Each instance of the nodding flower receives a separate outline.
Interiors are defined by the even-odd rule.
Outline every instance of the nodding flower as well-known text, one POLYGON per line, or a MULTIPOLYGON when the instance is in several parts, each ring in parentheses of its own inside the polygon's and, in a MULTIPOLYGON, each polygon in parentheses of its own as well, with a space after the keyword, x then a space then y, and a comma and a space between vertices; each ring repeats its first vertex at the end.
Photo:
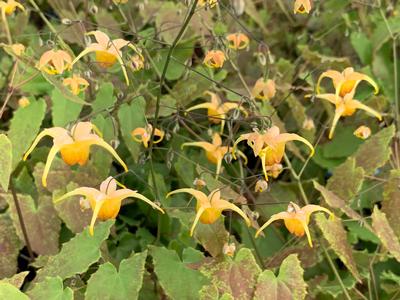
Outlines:
MULTIPOLYGON (((148 149, 149 142, 150 140, 153 127, 151 124, 147 124, 144 128, 140 127, 135 129, 131 132, 132 139, 136 141, 136 142, 143 143, 144 147, 148 149)), ((153 144, 156 144, 162 141, 164 137, 165 133, 161 130, 156 128, 154 131, 154 136, 159 138, 155 140, 154 139, 153 144)))
POLYGON ((29 155, 34 149, 42 138, 46 136, 49 136, 53 138, 53 145, 48 155, 42 178, 42 183, 45 188, 47 185, 47 176, 53 160, 58 152, 60 152, 62 158, 65 163, 71 166, 77 164, 81 165, 81 166, 86 164, 89 158, 90 148, 93 145, 97 145, 103 148, 112 154, 118 162, 122 165, 126 172, 129 170, 123 160, 118 155, 115 150, 98 135, 94 131, 100 133, 96 127, 91 122, 79 122, 69 130, 59 127, 48 128, 43 130, 36 138, 31 146, 25 154, 23 160, 26 160, 29 155))
POLYGON ((364 125, 362 125, 355 130, 353 134, 358 138, 365 140, 366 139, 370 137, 371 133, 371 129, 368 127, 364 125))
MULTIPOLYGON (((208 161, 212 163, 217 165, 216 174, 216 178, 218 178, 221 169, 222 161, 227 153, 232 153, 232 148, 227 146, 223 146, 221 137, 218 133, 214 133, 212 140, 212 143, 206 142, 193 142, 183 143, 181 147, 191 146, 194 147, 199 147, 205 150, 208 161)), ((247 163, 247 158, 240 150, 236 152, 243 158, 245 163, 247 163)))
POLYGON ((274 81, 270 79, 264 80, 264 78, 259 78, 256 82, 252 90, 252 96, 257 99, 264 100, 262 101, 267 101, 271 99, 275 96, 276 92, 276 86, 274 81))
POLYGON ((312 7, 312 0, 295 0, 294 7, 294 13, 307 14, 311 11, 312 7))
POLYGON ((306 233, 310 247, 313 247, 311 237, 308 226, 310 219, 310 215, 315 212, 320 211, 327 212, 330 216, 330 218, 334 218, 333 213, 327 209, 318 205, 307 205, 301 208, 296 204, 290 201, 287 211, 278 213, 271 216, 271 217, 256 233, 256 237, 268 226, 273 222, 277 220, 284 220, 284 223, 289 232, 301 238, 306 233))
POLYGON ((72 59, 69 53, 63 50, 56 50, 52 49, 47 51, 43 53, 39 60, 38 69, 52 75, 61 74, 66 70, 70 69, 72 65, 72 59))
POLYGON ((240 141, 247 140, 247 144, 252 148, 255 156, 259 156, 261 158, 264 175, 266 180, 268 180, 268 176, 267 173, 273 171, 271 168, 266 167, 271 167, 281 162, 284 155, 286 143, 290 141, 300 141, 309 147, 311 151, 310 156, 314 155, 314 149, 311 143, 304 138, 296 134, 290 133, 280 133, 278 126, 273 126, 264 132, 258 132, 256 131, 251 133, 243 134, 236 140, 234 144, 232 153, 235 154, 237 145, 240 141))
POLYGON ((13 14, 17 8, 23 11, 25 11, 25 10, 24 6, 20 3, 14 0, 8 0, 6 1, 0 1, 0 9, 2 14, 3 20, 5 20, 5 16, 13 14))
POLYGON ((88 201, 93 213, 89 229, 90 235, 94 235, 94 226, 96 219, 104 220, 115 219, 120 211, 121 205, 123 200, 130 197, 139 199, 145 202, 154 208, 164 213, 164 211, 157 205, 147 198, 136 191, 126 188, 120 184, 118 184, 125 188, 117 190, 117 182, 113 177, 109 177, 101 183, 99 190, 94 188, 86 187, 81 187, 65 194, 53 202, 57 203, 69 197, 76 196, 84 196, 88 201))
POLYGON ((203 61, 203 63, 207 66, 211 68, 221 68, 223 65, 226 59, 224 52, 220 50, 211 50, 207 52, 205 57, 203 61))
POLYGON ((250 42, 248 36, 242 33, 232 33, 234 34, 229 34, 226 38, 226 39, 228 42, 228 47, 234 50, 239 50, 247 48, 250 42))
POLYGON ((199 0, 197 6, 199 7, 203 7, 207 6, 211 8, 215 7, 217 5, 218 1, 219 0, 199 0))
POLYGON ((116 39, 112 40, 103 32, 98 30, 87 33, 87 35, 93 35, 96 41, 87 46, 75 59, 71 64, 74 64, 81 58, 88 53, 95 52, 95 57, 96 61, 100 66, 104 68, 108 68, 114 65, 118 61, 122 69, 127 85, 129 85, 129 81, 126 69, 124 63, 122 59, 122 53, 121 49, 127 46, 134 50, 137 54, 139 50, 130 42, 123 39, 116 39))
POLYGON ((74 74, 72 77, 66 78, 63 81, 63 85, 65 86, 69 86, 72 93, 72 94, 77 95, 79 95, 79 93, 85 90, 89 86, 89 82, 85 79, 79 76, 74 74))
POLYGON ((208 196, 202 192, 191 188, 183 188, 171 192, 167 194, 167 198, 172 195, 179 193, 188 193, 192 195, 197 201, 196 208, 196 216, 190 231, 190 236, 193 236, 194 229, 199 221, 204 224, 212 224, 218 220, 221 216, 223 210, 232 210, 239 214, 246 222, 249 227, 250 225, 250 220, 242 210, 235 205, 226 200, 221 198, 221 192, 217 189, 212 191, 208 196))
POLYGON ((205 94, 211 97, 209 102, 202 103, 191 107, 186 110, 187 112, 199 109, 207 109, 208 118, 211 123, 217 124, 221 123, 221 133, 223 132, 226 117, 227 113, 231 110, 237 109, 241 111, 246 116, 248 115, 246 110, 238 103, 232 102, 225 102, 223 103, 218 95, 209 91, 206 91, 205 94))

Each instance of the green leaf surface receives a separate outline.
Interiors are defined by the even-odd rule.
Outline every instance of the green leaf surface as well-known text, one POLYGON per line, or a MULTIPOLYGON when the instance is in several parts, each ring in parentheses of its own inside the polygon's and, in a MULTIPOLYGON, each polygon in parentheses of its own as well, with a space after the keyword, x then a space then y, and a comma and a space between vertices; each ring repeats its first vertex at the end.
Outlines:
POLYGON ((400 169, 391 170, 389 180, 385 185, 384 188, 382 206, 382 212, 384 212, 388 221, 399 239, 400 239, 400 169))
POLYGON ((116 98, 113 94, 114 92, 114 87, 112 83, 105 83, 103 84, 102 84, 96 95, 96 97, 93 103, 92 104, 92 109, 94 113, 97 113, 105 111, 107 109, 111 108, 115 103, 117 99, 116 98))
POLYGON ((8 189, 9 181, 12 170, 12 146, 11 142, 6 135, 0 133, 0 187, 5 191, 9 190, 8 189))
POLYGON ((68 99, 62 94, 60 90, 55 88, 52 92, 51 96, 52 106, 52 117, 53 125, 59 127, 65 127, 67 124, 75 122, 79 115, 84 105, 74 102, 73 102, 68 99))
POLYGON ((64 289, 63 280, 58 276, 56 277, 48 277, 44 279, 44 280, 40 282, 35 284, 32 289, 30 289, 27 293, 32 300, 41 300, 45 299, 58 300, 74 300, 73 294, 73 290, 68 287, 64 289))
POLYGON ((12 277, 6 278, 1 279, 0 282, 5 283, 9 283, 18 288, 21 288, 27 275, 31 272, 28 271, 24 271, 13 275, 12 277))
POLYGON ((17 288, 11 284, 10 283, 0 282, 0 299, 20 300, 30 300, 30 298, 24 294, 17 288))
POLYGON ((17 235, 11 219, 6 212, 0 215, 0 278, 9 277, 13 275, 17 272, 18 259, 19 251, 22 245, 17 235))

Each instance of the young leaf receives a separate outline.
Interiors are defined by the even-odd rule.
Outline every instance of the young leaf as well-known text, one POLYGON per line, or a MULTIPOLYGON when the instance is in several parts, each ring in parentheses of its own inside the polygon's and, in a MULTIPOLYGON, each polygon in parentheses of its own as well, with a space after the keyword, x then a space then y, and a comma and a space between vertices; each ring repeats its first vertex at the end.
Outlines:
POLYGON ((0 186, 3 190, 7 192, 9 183, 10 176, 12 171, 12 146, 10 141, 5 134, 0 134, 0 186))
POLYGON ((64 127, 71 122, 75 122, 79 115, 84 105, 74 102, 73 102, 66 98, 62 92, 58 89, 54 88, 51 95, 52 107, 52 116, 53 126, 64 127))
POLYGON ((121 261, 118 271, 110 262, 102 264, 96 272, 89 279, 85 296, 85 299, 89 300, 104 299, 111 299, 118 300, 131 299, 133 300, 138 298, 139 292, 142 286, 143 276, 145 269, 144 267, 147 255, 147 250, 146 252, 134 254, 129 258, 121 261))
POLYGON ((72 289, 68 287, 64 289, 63 282, 61 278, 58 276, 56 277, 48 277, 44 280, 40 282, 35 284, 32 289, 27 292, 27 296, 28 294, 32 300, 52 299, 57 300, 74 300, 72 289))

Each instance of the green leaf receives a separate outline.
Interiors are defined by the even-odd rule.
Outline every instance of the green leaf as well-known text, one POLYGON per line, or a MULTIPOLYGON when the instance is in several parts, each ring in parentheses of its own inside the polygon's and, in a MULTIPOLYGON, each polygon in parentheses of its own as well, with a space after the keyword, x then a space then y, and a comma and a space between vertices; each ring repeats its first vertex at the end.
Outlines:
POLYGON ((400 18, 399 16, 396 16, 389 18, 387 23, 382 19, 378 24, 373 33, 371 38, 371 42, 373 46, 375 51, 379 50, 383 45, 384 44, 391 39, 391 35, 392 33, 395 37, 400 31, 400 18), (390 29, 390 31, 389 32, 388 25, 390 29))
POLYGON ((339 257, 349 270, 356 279, 361 282, 361 278, 356 266, 352 253, 352 249, 347 240, 347 234, 344 228, 340 219, 336 218, 332 220, 330 218, 329 220, 322 214, 320 213, 316 215, 316 223, 322 232, 325 239, 326 239, 333 250, 339 257))
POLYGON ((96 113, 104 111, 107 109, 111 108, 115 103, 117 99, 113 96, 114 88, 112 83, 103 83, 97 93, 94 101, 92 104, 92 109, 94 113, 96 113))
POLYGON ((351 66, 350 60, 346 57, 339 57, 327 56, 319 53, 310 49, 308 45, 299 45, 298 48, 300 50, 300 54, 303 59, 310 64, 315 67, 318 67, 322 65, 327 69, 343 69, 351 66))
POLYGON ((203 224, 200 222, 196 228, 195 233, 194 231, 194 236, 204 248, 208 252, 214 257, 216 257, 222 254, 224 244, 228 242, 229 235, 225 228, 225 226, 222 218, 216 222, 212 224, 203 224))
POLYGON ((72 122, 76 121, 84 105, 71 101, 64 96, 61 91, 55 88, 52 92, 51 96, 52 106, 52 121, 54 126, 63 127, 72 122))
POLYGON ((400 240, 400 179, 400 170, 398 169, 396 170, 391 170, 389 180, 385 185, 384 188, 382 206, 382 210, 386 215, 388 221, 400 240))
POLYGON ((275 276, 273 272, 269 270, 265 270, 258 278, 257 284, 253 300, 262 300, 266 299, 271 300, 281 300, 279 299, 286 300, 293 299, 292 294, 288 287, 282 282, 278 280, 275 276))
POLYGON ((10 283, 0 282, 0 299, 25 300, 30 300, 29 297, 24 294, 17 288, 11 284, 10 283))
POLYGON ((10 141, 5 134, 0 134, 0 187, 6 192, 7 192, 9 183, 10 176, 12 171, 12 146, 10 141))
POLYGON ((112 264, 108 262, 101 265, 97 271, 89 279, 85 296, 85 299, 89 300, 104 299, 122 300, 127 299, 137 299, 141 288, 145 269, 144 267, 147 255, 147 250, 146 252, 134 254, 129 258, 121 261, 118 271, 112 264))
POLYGON ((45 266, 37 272, 37 275, 34 281, 37 282, 43 281, 47 276, 60 276, 63 280, 76 274, 80 274, 86 271, 90 265, 98 261, 101 256, 100 247, 104 240, 106 240, 109 235, 111 227, 114 223, 113 219, 96 225, 93 236, 90 235, 87 229, 80 233, 63 245, 61 251, 57 254, 49 258, 45 266))
POLYGON ((393 256, 400 263, 400 244, 399 240, 395 234, 389 223, 388 219, 386 217, 385 213, 381 212, 375 205, 372 215, 372 226, 375 232, 385 247, 393 256))
POLYGON ((370 40, 365 33, 361 31, 356 31, 358 32, 352 32, 351 36, 350 37, 350 41, 353 47, 357 53, 363 65, 367 65, 371 63, 372 59, 372 44, 370 40))
POLYGON ((8 277, 14 275, 17 270, 19 250, 22 246, 20 241, 17 235, 11 219, 7 213, 0 215, 0 278, 8 277))
POLYGON ((53 300, 73 300, 73 293, 72 289, 68 287, 64 289, 63 282, 61 278, 58 276, 56 277, 48 277, 44 279, 44 280, 40 282, 35 284, 32 289, 27 292, 31 299, 34 300, 50 299, 53 300))
POLYGON ((0 282, 5 283, 9 283, 18 288, 21 288, 27 275, 29 274, 29 271, 25 271, 16 274, 9 278, 3 278, 0 282))
POLYGON ((39 131, 40 127, 45 115, 46 107, 45 101, 42 99, 36 101, 32 101, 29 105, 23 108, 19 108, 15 113, 11 121, 10 127, 8 132, 8 136, 13 146, 12 156, 13 160, 13 170, 21 160, 23 155, 30 146, 39 131))
POLYGON ((190 269, 182 262, 175 251, 160 247, 150 246, 150 253, 153 258, 154 270, 160 284, 166 295, 172 299, 199 299, 198 291, 209 282, 207 278, 198 271, 190 269))
POLYGON ((118 116, 122 137, 132 156, 135 162, 137 161, 142 145, 132 139, 131 133, 135 128, 139 127, 143 127, 147 124, 144 118, 146 107, 146 101, 141 97, 133 100, 131 104, 122 104, 118 111, 118 116))

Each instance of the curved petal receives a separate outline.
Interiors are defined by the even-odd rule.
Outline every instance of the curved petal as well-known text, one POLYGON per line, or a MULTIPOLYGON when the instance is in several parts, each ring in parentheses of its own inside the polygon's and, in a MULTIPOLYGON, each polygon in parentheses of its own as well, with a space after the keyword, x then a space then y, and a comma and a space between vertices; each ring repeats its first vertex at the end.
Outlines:
POLYGON ((358 109, 363 110, 371 114, 379 119, 380 122, 382 119, 382 117, 380 113, 369 107, 363 104, 360 101, 356 100, 351 101, 353 102, 357 110, 358 109))
POLYGON ((266 151, 262 151, 260 154, 261 162, 263 171, 265 178, 266 181, 268 181, 268 177, 266 167, 266 151))
POLYGON ((118 51, 122 48, 128 45, 130 42, 126 40, 122 39, 115 39, 110 42, 112 46, 112 47, 116 48, 117 52, 118 51))
POLYGON ((104 148, 105 149, 113 155, 115 159, 119 162, 126 172, 128 172, 128 168, 126 164, 125 163, 111 146, 102 139, 99 136, 98 138, 94 138, 86 141, 88 144, 93 145, 97 145, 104 148))
POLYGON ((335 113, 332 124, 329 134, 329 139, 332 139, 336 126, 345 109, 344 106, 340 106, 336 108, 335 113))
POLYGON ((185 110, 187 111, 187 112, 199 109, 210 109, 217 110, 218 108, 217 106, 211 103, 205 102, 207 103, 202 103, 191 107, 185 110))
POLYGON ((181 146, 181 148, 188 146, 191 147, 189 146, 195 147, 199 147, 205 150, 206 151, 210 152, 214 152, 216 147, 212 144, 207 142, 191 142, 187 143, 183 143, 181 146))
POLYGON ((298 219, 302 225, 307 236, 308 242, 311 248, 313 247, 312 241, 308 226, 306 220, 305 220, 301 218, 298 219))
POLYGON ((131 132, 131 134, 132 138, 137 142, 142 142, 143 140, 143 135, 147 133, 146 129, 144 128, 137 128, 135 129, 131 132))
POLYGON ((109 195, 116 191, 117 187, 117 183, 115 179, 111 176, 110 176, 104 180, 101 184, 100 187, 100 191, 105 194, 108 195, 109 195))
POLYGON ((99 48, 94 46, 96 45, 86 47, 73 61, 72 60, 71 66, 75 64, 78 60, 87 54, 93 52, 100 50, 101 49, 97 49, 99 48))
POLYGON ((218 133, 214 133, 212 139, 212 144, 215 146, 220 146, 222 145, 222 141, 221 137, 218 133))
POLYGON ((205 210, 205 207, 202 206, 201 205, 197 211, 196 216, 190 231, 190 236, 193 236, 193 233, 196 226, 201 216, 205 210))
POLYGON ((42 178, 42 184, 45 188, 47 185, 47 176, 49 172, 51 165, 56 155, 60 150, 61 147, 59 146, 53 145, 53 146, 50 150, 48 155, 47 158, 43 173, 42 178))
POLYGON ((287 212, 282 212, 272 215, 270 219, 260 227, 258 231, 256 232, 255 237, 259 237, 257 236, 268 226, 273 222, 281 219, 283 220, 291 217, 290 216, 287 212))
POLYGON ((74 140, 82 140, 88 137, 91 133, 93 129, 93 124, 90 122, 79 122, 71 128, 71 135, 73 136, 74 140))
POLYGON ((222 199, 219 199, 215 200, 211 203, 212 207, 218 208, 224 210, 230 210, 234 211, 240 215, 246 222, 246 223, 249 227, 251 223, 250 220, 244 212, 238 207, 232 203, 231 203, 228 201, 222 199))
POLYGON ((337 95, 333 94, 318 94, 316 95, 315 96, 315 97, 321 99, 326 100, 336 105, 338 97, 337 95))
POLYGON ((334 70, 329 70, 327 71, 322 73, 319 78, 316 86, 316 90, 319 95, 320 91, 320 84, 323 78, 328 78, 332 79, 335 90, 340 83, 340 81, 344 80, 343 74, 339 72, 334 70))
POLYGON ((158 136, 159 138, 154 140, 153 143, 156 144, 162 141, 164 137, 165 134, 164 131, 163 131, 159 129, 155 129, 154 136, 158 136))
POLYGON ((127 86, 129 86, 129 80, 127 72, 123 61, 120 55, 117 55, 116 57, 118 61, 121 66, 123 73, 124 76, 126 81, 127 86))
POLYGON ((55 204, 60 202, 66 199, 67 198, 74 196, 84 196, 87 198, 96 199, 101 198, 99 197, 103 194, 100 191, 94 188, 85 187, 82 187, 75 189, 54 200, 53 203, 55 204))
POLYGON ((236 153, 237 144, 241 142, 242 141, 247 140, 247 139, 249 135, 250 134, 242 134, 234 143, 234 144, 232 148, 232 154, 235 160, 236 158, 235 151, 236 153))
POLYGON ((95 209, 94 207, 92 218, 90 223, 89 232, 92 237, 94 234, 94 228, 95 222, 102 206, 104 204, 105 200, 97 200, 99 201, 96 201, 95 209))
POLYGON ((311 151, 310 156, 313 156, 315 150, 314 149, 313 145, 306 139, 296 134, 290 133, 282 133, 276 138, 277 143, 285 143, 291 141, 299 141, 303 143, 309 147, 311 151))
POLYGON ((349 77, 346 77, 346 80, 355 80, 356 82, 354 89, 356 88, 358 84, 362 81, 366 81, 370 84, 371 84, 374 89, 374 94, 380 93, 379 92, 379 88, 376 82, 370 77, 364 74, 357 72, 352 72, 352 73, 347 76, 349 77))
POLYGON ((141 200, 145 202, 154 208, 164 213, 164 210, 154 203, 151 200, 137 192, 129 189, 120 189, 122 190, 118 190, 112 193, 112 198, 117 201, 121 201, 126 198, 130 197, 135 198, 141 200))
POLYGON ((240 110, 245 116, 248 116, 248 112, 240 105, 238 103, 230 102, 224 102, 226 103, 222 104, 222 109, 223 109, 225 113, 231 110, 236 109, 240 110))
POLYGON ((202 206, 206 205, 209 206, 209 201, 207 195, 206 195, 202 192, 194 189, 192 188, 181 188, 183 189, 179 189, 172 191, 166 195, 167 198, 172 195, 179 193, 186 193, 190 194, 194 197, 195 197, 197 201, 199 201, 202 206))
POLYGON ((108 35, 101 31, 97 30, 96 31, 92 31, 85 34, 89 35, 93 35, 95 38, 98 44, 99 44, 104 47, 105 51, 106 50, 110 42, 110 37, 109 39, 108 35))
POLYGON ((237 151, 238 155, 243 158, 245 166, 246 164, 247 166, 248 161, 247 157, 242 151, 238 150, 237 151))
POLYGON ((49 50, 42 54, 42 55, 39 60, 38 68, 41 69, 51 61, 54 55, 54 50, 49 50))
POLYGON ((222 162, 222 158, 219 158, 217 161, 216 175, 215 179, 216 177, 216 181, 218 178, 221 170, 222 162))
POLYGON ((317 211, 322 211, 327 213, 331 216, 334 214, 329 210, 321 206, 317 205, 307 205, 300 209, 307 215, 307 217, 311 214, 317 211))
POLYGON ((212 98, 210 100, 211 104, 213 104, 216 108, 220 106, 221 102, 220 97, 215 93, 208 91, 206 91, 205 90, 204 95, 208 95, 212 98))

